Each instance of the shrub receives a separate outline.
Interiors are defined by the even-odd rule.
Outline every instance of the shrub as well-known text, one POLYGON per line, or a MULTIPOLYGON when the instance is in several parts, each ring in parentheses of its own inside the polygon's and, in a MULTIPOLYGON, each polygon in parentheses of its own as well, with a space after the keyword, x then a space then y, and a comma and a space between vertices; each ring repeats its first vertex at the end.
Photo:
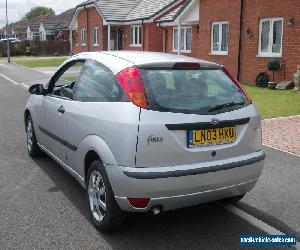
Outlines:
POLYGON ((271 59, 268 64, 268 70, 269 70, 273 72, 273 83, 274 81, 275 72, 279 71, 281 66, 279 60, 275 59, 271 59))

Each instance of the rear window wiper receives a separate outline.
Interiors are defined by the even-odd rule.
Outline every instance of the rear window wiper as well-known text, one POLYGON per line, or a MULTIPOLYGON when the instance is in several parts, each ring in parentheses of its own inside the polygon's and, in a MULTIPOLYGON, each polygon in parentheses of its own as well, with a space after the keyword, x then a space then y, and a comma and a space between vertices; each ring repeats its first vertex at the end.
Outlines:
POLYGON ((218 110, 229 107, 244 105, 246 103, 244 102, 228 102, 230 103, 226 103, 218 105, 217 105, 209 109, 208 108, 208 112, 212 112, 218 110))

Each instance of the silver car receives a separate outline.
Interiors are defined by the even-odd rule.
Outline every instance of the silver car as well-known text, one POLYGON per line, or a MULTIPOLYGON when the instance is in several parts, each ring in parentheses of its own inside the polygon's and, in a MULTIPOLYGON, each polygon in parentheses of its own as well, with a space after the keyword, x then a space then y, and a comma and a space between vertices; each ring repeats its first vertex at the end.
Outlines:
POLYGON ((222 199, 237 201, 253 188, 262 172, 265 157, 261 142, 261 119, 250 98, 237 81, 224 67, 217 64, 189 57, 160 53, 142 52, 102 52, 82 53, 67 59, 46 85, 37 84, 30 87, 30 96, 25 111, 25 122, 29 156, 36 157, 43 151, 71 174, 86 190, 88 211, 95 226, 101 231, 109 231, 117 229, 124 221, 126 212, 151 212, 155 213, 222 199))

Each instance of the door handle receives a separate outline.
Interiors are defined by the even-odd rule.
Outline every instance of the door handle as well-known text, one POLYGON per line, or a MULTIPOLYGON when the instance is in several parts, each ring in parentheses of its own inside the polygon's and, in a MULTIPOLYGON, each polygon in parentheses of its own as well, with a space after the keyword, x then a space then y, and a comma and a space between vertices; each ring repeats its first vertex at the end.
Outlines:
POLYGON ((65 114, 65 110, 63 106, 61 106, 58 108, 58 112, 63 114, 64 112, 65 114))

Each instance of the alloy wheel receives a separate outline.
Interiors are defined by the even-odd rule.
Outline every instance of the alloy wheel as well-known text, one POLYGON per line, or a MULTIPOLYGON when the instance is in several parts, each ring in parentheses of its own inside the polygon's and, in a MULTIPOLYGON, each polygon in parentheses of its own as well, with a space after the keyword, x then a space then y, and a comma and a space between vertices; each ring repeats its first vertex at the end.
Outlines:
POLYGON ((100 222, 104 219, 106 212, 106 190, 103 178, 99 172, 95 170, 91 174, 89 179, 88 188, 88 192, 90 208, 93 215, 96 221, 100 222))
POLYGON ((31 121, 29 119, 27 127, 27 146, 29 151, 33 150, 32 149, 33 143, 33 126, 31 121))

